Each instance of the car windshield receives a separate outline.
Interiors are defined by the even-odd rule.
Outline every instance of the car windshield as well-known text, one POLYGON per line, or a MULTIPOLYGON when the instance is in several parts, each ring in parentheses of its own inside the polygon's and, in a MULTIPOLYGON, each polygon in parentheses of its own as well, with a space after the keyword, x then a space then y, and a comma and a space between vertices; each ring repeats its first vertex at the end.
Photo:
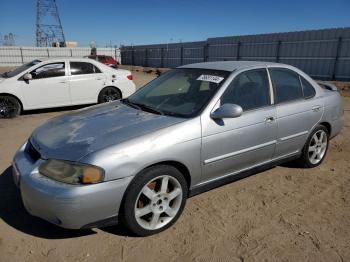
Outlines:
POLYGON ((193 117, 199 114, 213 96, 218 89, 224 82, 230 72, 225 71, 201 69, 174 69, 164 74, 147 84, 127 99, 122 100, 131 106, 133 106, 145 111, 149 111, 155 113, 183 117, 193 117))
POLYGON ((40 60, 34 60, 30 62, 22 65, 23 66, 18 67, 15 69, 11 71, 3 73, 2 76, 6 78, 14 77, 15 76, 19 74, 33 66, 41 62, 40 60))

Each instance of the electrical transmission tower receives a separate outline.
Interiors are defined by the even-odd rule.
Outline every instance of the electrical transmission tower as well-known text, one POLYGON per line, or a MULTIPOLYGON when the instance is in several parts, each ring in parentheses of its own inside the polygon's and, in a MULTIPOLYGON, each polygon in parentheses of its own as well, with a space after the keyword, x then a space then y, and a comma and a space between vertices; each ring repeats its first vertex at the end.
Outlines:
POLYGON ((38 47, 51 46, 56 46, 57 44, 62 47, 65 46, 65 39, 62 26, 59 15, 56 3, 56 0, 37 0, 36 7, 37 16, 36 17, 36 44, 38 47))
POLYGON ((10 34, 4 35, 3 40, 3 45, 6 46, 15 46, 15 35, 12 33, 8 33, 10 34))

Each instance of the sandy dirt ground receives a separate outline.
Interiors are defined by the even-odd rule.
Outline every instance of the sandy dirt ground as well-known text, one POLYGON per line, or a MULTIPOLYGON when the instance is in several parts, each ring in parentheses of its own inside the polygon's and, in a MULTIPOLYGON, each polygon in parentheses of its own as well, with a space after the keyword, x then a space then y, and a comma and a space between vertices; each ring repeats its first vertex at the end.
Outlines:
MULTIPOLYGON (((28 112, 18 118, 9 120, 0 120, 0 261, 124 261, 306 261, 350 261, 350 97, 345 96, 345 125, 340 135, 331 141, 326 159, 320 167, 312 169, 301 169, 291 164, 280 166, 213 190, 189 199, 183 214, 177 223, 166 231, 157 235, 145 238, 131 237, 121 226, 89 230, 65 230, 31 216, 24 210, 19 193, 12 181, 10 166, 12 157, 17 149, 28 137, 35 128, 49 118, 65 113, 73 108, 28 112)), ((150 80, 155 76, 138 71, 133 73, 138 86, 150 80)))

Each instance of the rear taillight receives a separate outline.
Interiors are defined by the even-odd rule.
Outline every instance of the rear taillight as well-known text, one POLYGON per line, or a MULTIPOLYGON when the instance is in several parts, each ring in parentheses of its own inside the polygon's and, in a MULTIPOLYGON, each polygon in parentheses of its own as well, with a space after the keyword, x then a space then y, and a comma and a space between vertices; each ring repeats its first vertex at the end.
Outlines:
POLYGON ((133 76, 132 75, 128 75, 127 77, 129 80, 133 80, 133 76))

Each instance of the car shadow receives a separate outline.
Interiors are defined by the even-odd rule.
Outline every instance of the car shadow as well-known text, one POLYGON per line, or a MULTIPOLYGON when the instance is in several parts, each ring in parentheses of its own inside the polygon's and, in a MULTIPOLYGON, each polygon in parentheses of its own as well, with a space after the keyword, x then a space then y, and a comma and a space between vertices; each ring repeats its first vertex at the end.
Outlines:
POLYGON ((38 237, 48 239, 60 239, 73 238, 96 234, 96 232, 90 229, 82 230, 74 230, 64 229, 49 223, 39 218, 30 215, 25 209, 22 202, 19 190, 15 185, 12 178, 12 170, 9 166, 0 176, 0 219, 1 219, 10 226, 24 233, 38 237))
POLYGON ((23 111, 21 114, 22 115, 28 115, 45 113, 62 112, 80 109, 86 107, 93 105, 95 104, 86 104, 84 105, 69 106, 63 107, 57 107, 53 108, 39 109, 23 111))
POLYGON ((286 162, 279 165, 280 166, 285 168, 296 169, 303 169, 304 167, 298 160, 294 160, 292 161, 286 162))
POLYGON ((122 225, 118 224, 119 225, 111 226, 102 228, 98 228, 101 230, 107 233, 120 236, 129 237, 140 237, 136 235, 135 235, 124 227, 122 225))

